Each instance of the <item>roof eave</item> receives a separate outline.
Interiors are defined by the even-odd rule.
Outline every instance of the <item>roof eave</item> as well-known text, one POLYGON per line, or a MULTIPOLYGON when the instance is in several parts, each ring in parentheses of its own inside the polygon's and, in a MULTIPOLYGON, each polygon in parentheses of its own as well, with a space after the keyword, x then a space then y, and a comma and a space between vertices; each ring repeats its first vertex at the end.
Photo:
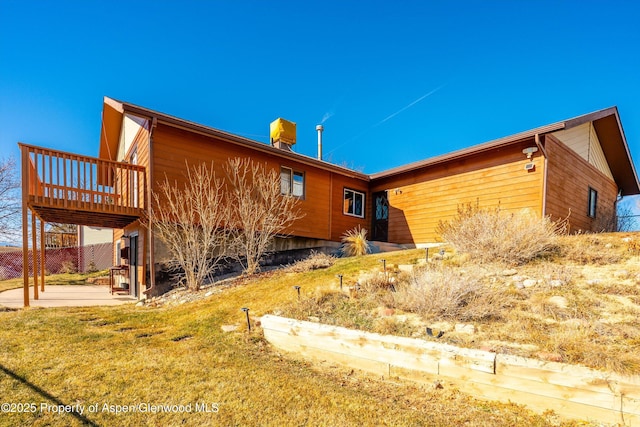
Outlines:
POLYGON ((385 178, 416 170, 425 167, 452 161, 515 144, 534 137, 536 134, 541 135, 564 129, 564 122, 560 122, 501 138, 449 153, 427 159, 377 173, 371 175, 371 179, 378 179, 385 178))
POLYGON ((212 136, 231 143, 251 148, 258 151, 280 157, 287 158, 308 165, 331 171, 343 175, 367 181, 371 180, 369 175, 336 165, 298 153, 286 151, 280 149, 266 144, 193 122, 132 104, 119 101, 111 100, 121 105, 124 112, 140 116, 156 119, 158 123, 162 123, 174 127, 208 136, 212 136))

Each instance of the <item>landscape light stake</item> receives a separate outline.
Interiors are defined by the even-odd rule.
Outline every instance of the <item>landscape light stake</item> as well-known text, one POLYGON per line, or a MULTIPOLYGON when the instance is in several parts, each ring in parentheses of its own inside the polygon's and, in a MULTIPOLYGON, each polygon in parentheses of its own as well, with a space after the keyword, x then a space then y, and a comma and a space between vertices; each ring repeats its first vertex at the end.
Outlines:
POLYGON ((340 274, 336 276, 339 278, 340 282, 340 288, 342 291, 343 287, 343 275, 340 274))
POLYGON ((298 286, 295 286, 292 288, 296 289, 298 298, 299 301, 300 299, 300 288, 302 287, 298 286))
POLYGON ((249 308, 243 307, 241 310, 245 312, 246 316, 246 317, 248 328, 249 333, 251 331, 251 327, 249 315, 249 308))
POLYGON ((430 248, 426 247, 426 261, 428 264, 429 260, 429 249, 430 248))
POLYGON ((382 259, 381 261, 383 264, 383 270, 385 278, 385 280, 387 283, 388 285, 389 279, 387 272, 386 265, 386 259, 382 259))

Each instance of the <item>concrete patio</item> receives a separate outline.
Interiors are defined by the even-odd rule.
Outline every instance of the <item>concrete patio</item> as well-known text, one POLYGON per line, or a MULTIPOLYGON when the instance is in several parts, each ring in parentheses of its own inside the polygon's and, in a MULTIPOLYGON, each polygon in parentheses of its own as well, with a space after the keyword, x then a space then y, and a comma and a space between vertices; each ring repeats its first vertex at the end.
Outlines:
MULTIPOLYGON (((117 305, 136 302, 137 298, 127 295, 110 294, 109 287, 102 285, 56 285, 45 287, 45 292, 40 292, 38 300, 33 299, 33 287, 29 288, 30 298, 30 307, 66 307, 87 306, 110 305, 117 305)), ((0 306, 12 308, 22 308, 24 305, 23 297, 24 293, 23 287, 2 292, 0 292, 0 306)))

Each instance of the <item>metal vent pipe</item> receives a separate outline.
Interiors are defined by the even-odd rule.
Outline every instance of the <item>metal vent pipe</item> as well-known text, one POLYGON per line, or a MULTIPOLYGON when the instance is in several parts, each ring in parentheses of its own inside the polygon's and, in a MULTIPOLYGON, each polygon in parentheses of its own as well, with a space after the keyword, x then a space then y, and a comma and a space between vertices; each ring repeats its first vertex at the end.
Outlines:
POLYGON ((316 126, 316 130, 318 134, 318 159, 322 161, 322 133, 324 129, 323 125, 320 124, 316 126))

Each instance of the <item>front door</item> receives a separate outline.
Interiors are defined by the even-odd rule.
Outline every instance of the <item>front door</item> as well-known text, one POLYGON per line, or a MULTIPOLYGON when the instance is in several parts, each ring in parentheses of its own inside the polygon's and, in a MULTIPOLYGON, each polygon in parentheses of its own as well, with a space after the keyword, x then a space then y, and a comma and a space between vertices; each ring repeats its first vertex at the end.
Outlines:
POLYGON ((137 297, 139 296, 138 291, 139 287, 138 280, 138 266, 139 262, 138 257, 138 235, 131 235, 130 238, 130 277, 131 294, 137 297))
POLYGON ((387 191, 373 193, 373 202, 374 204, 373 209, 372 240, 386 242, 388 241, 388 228, 389 206, 387 195, 387 191))

